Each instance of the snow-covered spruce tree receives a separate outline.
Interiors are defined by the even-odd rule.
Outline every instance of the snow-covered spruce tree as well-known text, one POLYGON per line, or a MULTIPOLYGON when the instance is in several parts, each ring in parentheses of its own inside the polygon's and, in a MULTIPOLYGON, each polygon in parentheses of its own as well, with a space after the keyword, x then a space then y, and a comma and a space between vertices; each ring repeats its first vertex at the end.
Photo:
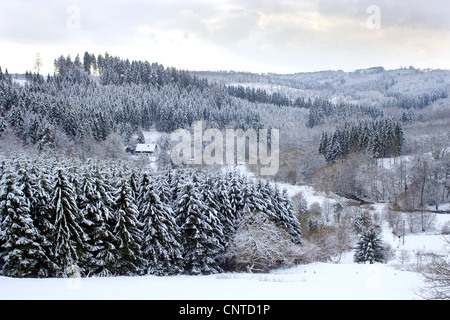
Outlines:
POLYGON ((85 250, 84 245, 86 236, 79 224, 81 217, 76 201, 76 194, 72 185, 66 176, 66 171, 63 167, 56 170, 55 184, 52 195, 51 204, 52 215, 55 219, 54 228, 54 234, 53 257, 54 261, 59 267, 57 275, 62 276, 66 276, 66 269, 70 266, 77 265, 85 250))
POLYGON ((114 273, 118 275, 138 275, 140 274, 145 263, 140 249, 142 240, 142 225, 138 220, 138 208, 133 197, 131 188, 127 179, 123 178, 114 196, 114 203, 116 223, 114 230, 114 233, 117 238, 118 242, 116 245, 118 252, 118 256, 114 266, 114 273))
POLYGON ((268 180, 264 181, 258 180, 256 187, 260 196, 260 197, 256 199, 259 204, 257 205, 257 209, 265 213, 273 220, 277 218, 278 214, 276 206, 276 201, 274 197, 275 193, 274 189, 273 189, 268 180))
POLYGON ((223 271, 219 265, 219 259, 223 249, 220 239, 223 235, 222 231, 222 227, 219 220, 215 214, 203 201, 203 196, 201 193, 201 187, 197 176, 195 173, 191 182, 186 182, 179 194, 177 223, 180 227, 184 256, 184 267, 186 272, 192 274, 209 274, 223 271))
POLYGON ((272 187, 268 181, 262 182, 264 181, 259 180, 248 198, 248 204, 245 210, 252 212, 257 211, 267 214, 270 220, 276 223, 276 225, 286 230, 291 236, 294 243, 301 243, 301 226, 296 218, 293 206, 288 196, 286 191, 280 191, 278 187, 272 187))
POLYGON ((330 141, 327 146, 327 150, 325 156, 327 163, 333 163, 340 157, 342 152, 340 144, 336 133, 335 133, 330 141))
POLYGON ((358 243, 358 247, 354 255, 354 261, 358 263, 364 263, 369 262, 371 265, 375 262, 386 263, 386 251, 378 232, 374 228, 370 228, 362 233, 361 237, 358 243))
POLYGON ((225 174, 227 188, 227 192, 229 197, 229 202, 231 206, 231 210, 236 213, 240 211, 244 208, 245 203, 244 202, 244 196, 242 192, 242 187, 241 178, 237 172, 230 171, 225 174))
POLYGON ((293 242, 298 244, 302 243, 301 237, 302 233, 300 224, 296 216, 294 207, 285 189, 282 192, 277 186, 274 191, 274 195, 273 197, 275 204, 275 209, 277 213, 274 220, 277 225, 285 229, 290 235, 293 242))
POLYGON ((320 143, 319 148, 319 154, 323 155, 325 156, 327 152, 328 148, 328 133, 325 131, 323 131, 321 135, 320 143))
MULTIPOLYGON (((131 188, 132 193, 132 197, 137 201, 139 195, 140 179, 136 171, 132 170, 131 173, 129 180, 130 190, 131 188)), ((138 205, 138 202, 135 203, 138 205)))
POLYGON ((172 209, 167 202, 161 201, 159 188, 155 185, 155 181, 148 178, 147 174, 144 174, 140 190, 142 196, 140 211, 143 227, 143 238, 141 250, 146 261, 145 269, 147 274, 153 274, 161 276, 165 275, 180 274, 183 270, 182 263, 183 265, 182 248, 179 239, 179 229, 176 223, 172 209))
POLYGON ((242 188, 245 195, 245 199, 244 206, 242 210, 245 212, 251 212, 258 211, 263 212, 266 210, 267 204, 268 199, 264 199, 261 190, 262 186, 262 182, 259 180, 256 184, 252 182, 248 182, 243 185, 242 188))
POLYGON ((42 171, 36 180, 34 195, 35 203, 31 215, 35 226, 39 231, 39 238, 38 240, 46 255, 47 259, 40 262, 39 271, 39 277, 46 277, 55 275, 58 267, 52 259, 53 255, 53 244, 55 235, 54 230, 55 229, 54 222, 54 216, 52 216, 52 197, 52 192, 53 186, 50 178, 50 174, 45 169, 41 168, 42 171))
POLYGON ((0 235, 2 247, 1 258, 4 260, 3 271, 4 276, 19 277, 36 277, 38 274, 40 262, 46 260, 44 251, 41 247, 38 241, 39 236, 38 231, 33 225, 29 209, 29 204, 24 194, 17 185, 16 181, 17 177, 10 172, 6 172, 3 176, 0 185, 0 217, 2 217, 0 231, 0 235))
POLYGON ((29 203, 30 207, 30 212, 34 211, 35 202, 36 202, 34 193, 35 193, 36 178, 30 169, 31 165, 27 163, 25 165, 18 169, 17 174, 17 181, 25 197, 29 203))
POLYGON ((220 221, 223 227, 223 241, 226 251, 226 248, 234 235, 236 228, 236 222, 239 216, 240 211, 236 212, 233 208, 231 204, 229 196, 227 192, 227 186, 223 178, 218 180, 217 188, 214 195, 215 199, 217 214, 220 221))
POLYGON ((83 263, 86 275, 108 276, 112 275, 112 271, 117 258, 117 250, 115 246, 117 239, 113 233, 114 221, 112 210, 113 202, 109 185, 108 185, 98 167, 93 169, 93 173, 86 173, 82 182, 81 193, 78 198, 81 214, 83 218, 81 225, 87 236, 86 247, 86 253, 83 257, 83 263))

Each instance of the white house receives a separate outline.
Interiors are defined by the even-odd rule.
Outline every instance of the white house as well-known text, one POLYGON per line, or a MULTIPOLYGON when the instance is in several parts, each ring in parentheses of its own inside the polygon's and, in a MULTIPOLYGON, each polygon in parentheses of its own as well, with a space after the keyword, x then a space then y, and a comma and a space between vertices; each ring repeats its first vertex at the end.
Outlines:
POLYGON ((137 154, 145 154, 150 155, 154 154, 157 150, 157 145, 155 144, 137 144, 135 152, 137 154))

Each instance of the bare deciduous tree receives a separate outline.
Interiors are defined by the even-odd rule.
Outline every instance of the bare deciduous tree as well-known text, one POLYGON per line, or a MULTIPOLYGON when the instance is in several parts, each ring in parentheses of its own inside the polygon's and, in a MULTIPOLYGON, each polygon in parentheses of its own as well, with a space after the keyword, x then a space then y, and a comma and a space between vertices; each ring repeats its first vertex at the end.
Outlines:
POLYGON ((420 295, 425 298, 431 300, 450 300, 450 258, 449 260, 450 252, 450 238, 443 238, 447 241, 448 255, 445 257, 434 255, 431 258, 431 260, 421 273, 425 280, 425 285, 420 291, 420 295))
POLYGON ((251 272, 268 272, 270 269, 282 266, 291 265, 298 256, 299 252, 299 248, 290 241, 289 236, 286 231, 276 226, 265 213, 258 212, 247 213, 238 227, 237 231, 224 257, 232 265, 235 270, 251 272))

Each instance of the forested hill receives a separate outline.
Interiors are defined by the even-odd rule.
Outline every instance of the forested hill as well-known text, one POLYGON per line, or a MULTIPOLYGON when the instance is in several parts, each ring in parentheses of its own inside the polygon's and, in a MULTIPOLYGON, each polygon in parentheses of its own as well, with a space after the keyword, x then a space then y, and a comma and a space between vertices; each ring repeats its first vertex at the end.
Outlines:
MULTIPOLYGON (((107 142, 110 155, 123 148, 145 140, 143 132, 153 129, 159 132, 169 133, 179 128, 190 128, 196 120, 205 120, 208 126, 215 128, 278 128, 281 132, 282 148, 289 145, 295 138, 296 146, 310 153, 318 151, 320 135, 323 130, 331 131, 351 120, 375 122, 389 118, 394 122, 410 123, 425 117, 441 119, 447 117, 449 112, 445 105, 450 84, 450 71, 436 70, 419 70, 412 68, 393 70, 374 68, 352 72, 330 71, 287 75, 267 74, 263 75, 231 72, 191 72, 144 61, 131 61, 106 54, 97 56, 87 52, 81 57, 61 56, 54 61, 55 73, 45 77, 28 71, 21 82, 9 76, 5 65, 0 71, 0 138, 13 137, 19 140, 21 145, 35 146, 40 150, 47 147, 77 154, 95 155, 99 147, 93 144, 107 142), (304 135, 306 139, 299 139, 299 134, 304 135)), ((310 176, 313 168, 301 170, 303 175, 310 176)))
MULTIPOLYGON (((202 72, 198 71, 190 73, 194 76, 205 78, 220 85, 231 85, 266 89, 268 93, 281 92, 294 99, 305 94, 315 94, 323 98, 338 95, 342 95, 355 100, 359 100, 363 98, 359 93, 366 92, 372 92, 373 97, 380 95, 393 98, 420 96, 441 97, 448 95, 448 90, 450 83, 450 70, 416 69, 412 67, 393 70, 387 70, 382 67, 356 70, 352 72, 336 71, 327 71, 286 74, 261 74, 242 72, 202 72)), ((423 102, 427 102, 426 98, 423 102)))
POLYGON ((103 142, 111 133, 116 133, 123 137, 126 145, 133 134, 142 135, 142 131, 153 127, 160 132, 171 132, 179 128, 189 127, 195 120, 208 120, 211 125, 217 127, 233 126, 241 128, 258 127, 260 116, 255 104, 229 96, 225 91, 211 85, 204 79, 190 76, 187 72, 165 67, 155 63, 129 61, 106 55, 96 57, 87 53, 83 64, 78 56, 74 61, 69 57, 61 57, 55 60, 55 75, 45 77, 27 72, 21 86, 15 83, 7 72, 0 71, 0 132, 11 132, 26 144, 42 145, 55 143, 55 134, 59 135, 59 140, 103 142))

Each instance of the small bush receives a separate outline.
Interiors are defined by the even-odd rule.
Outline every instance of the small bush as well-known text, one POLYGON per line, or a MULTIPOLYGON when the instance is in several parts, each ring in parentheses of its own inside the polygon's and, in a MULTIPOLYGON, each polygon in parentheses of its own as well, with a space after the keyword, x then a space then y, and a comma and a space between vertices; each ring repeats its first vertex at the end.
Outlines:
POLYGON ((441 230, 441 234, 444 235, 450 235, 450 221, 447 221, 444 225, 441 230))

